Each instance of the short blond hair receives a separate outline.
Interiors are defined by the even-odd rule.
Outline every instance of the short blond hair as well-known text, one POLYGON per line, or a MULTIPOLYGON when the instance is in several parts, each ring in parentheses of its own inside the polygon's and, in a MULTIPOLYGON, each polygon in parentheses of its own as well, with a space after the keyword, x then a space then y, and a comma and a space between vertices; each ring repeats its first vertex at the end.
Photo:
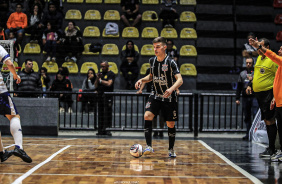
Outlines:
POLYGON ((153 43, 157 43, 161 42, 162 44, 166 45, 166 39, 162 37, 158 37, 156 38, 151 42, 153 43))

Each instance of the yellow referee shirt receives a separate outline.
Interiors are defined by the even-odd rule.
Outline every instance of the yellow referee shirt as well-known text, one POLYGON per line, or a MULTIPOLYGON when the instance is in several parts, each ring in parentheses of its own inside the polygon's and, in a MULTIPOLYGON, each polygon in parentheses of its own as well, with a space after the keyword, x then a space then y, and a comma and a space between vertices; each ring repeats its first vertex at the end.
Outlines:
POLYGON ((264 59, 259 55, 256 62, 254 69, 253 84, 253 88, 254 92, 267 91, 273 88, 273 84, 276 72, 279 66, 267 57, 264 58, 264 59))

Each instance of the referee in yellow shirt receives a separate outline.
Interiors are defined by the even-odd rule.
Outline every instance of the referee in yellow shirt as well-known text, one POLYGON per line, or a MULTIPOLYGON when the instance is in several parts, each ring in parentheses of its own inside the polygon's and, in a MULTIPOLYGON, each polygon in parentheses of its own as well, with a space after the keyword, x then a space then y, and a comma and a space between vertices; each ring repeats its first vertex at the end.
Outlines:
MULTIPOLYGON (((261 157, 269 157, 275 153, 275 141, 277 133, 277 127, 275 121, 275 108, 270 111, 270 105, 273 98, 273 84, 276 72, 279 66, 263 54, 261 51, 260 53, 261 47, 257 50, 259 54, 254 69, 254 75, 253 79, 252 84, 250 83, 246 90, 247 95, 252 93, 251 85, 253 89, 254 94, 257 99, 261 112, 261 119, 265 121, 269 142, 269 147, 263 152, 258 155, 261 157)), ((269 39, 263 38, 259 40, 261 46, 263 46, 269 50, 269 39)))

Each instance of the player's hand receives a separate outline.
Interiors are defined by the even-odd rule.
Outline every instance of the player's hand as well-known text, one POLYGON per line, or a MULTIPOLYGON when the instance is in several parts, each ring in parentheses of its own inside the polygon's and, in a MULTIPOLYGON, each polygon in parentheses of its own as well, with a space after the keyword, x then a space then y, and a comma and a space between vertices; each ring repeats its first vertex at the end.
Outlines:
POLYGON ((276 104, 275 98, 273 98, 270 104, 270 110, 273 110, 275 106, 275 102, 276 104))
POLYGON ((240 100, 236 100, 236 104, 239 105, 240 105, 240 100))
POLYGON ((168 98, 172 93, 173 92, 170 88, 166 90, 163 96, 164 98, 168 98))
POLYGON ((14 75, 14 80, 16 80, 16 84, 19 84, 21 81, 21 79, 19 75, 15 76, 14 75))
POLYGON ((246 89, 246 94, 248 95, 252 94, 252 90, 250 86, 249 85, 246 89))
POLYGON ((138 89, 140 88, 142 84, 142 80, 141 79, 139 80, 135 83, 135 88, 138 89))

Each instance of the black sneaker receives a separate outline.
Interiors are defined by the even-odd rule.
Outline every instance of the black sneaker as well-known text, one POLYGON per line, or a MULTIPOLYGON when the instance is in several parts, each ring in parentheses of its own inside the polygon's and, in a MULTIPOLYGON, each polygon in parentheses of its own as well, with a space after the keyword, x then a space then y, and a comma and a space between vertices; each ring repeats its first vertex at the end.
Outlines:
POLYGON ((13 155, 13 151, 11 151, 5 150, 5 153, 1 152, 0 153, 1 162, 2 162, 6 161, 9 157, 13 155))
POLYGON ((18 157, 19 157, 24 161, 28 163, 31 163, 32 161, 32 159, 27 155, 25 151, 17 147, 15 147, 13 154, 18 157))
POLYGON ((259 154, 259 157, 270 157, 276 152, 271 150, 272 149, 266 148, 265 151, 259 154))

